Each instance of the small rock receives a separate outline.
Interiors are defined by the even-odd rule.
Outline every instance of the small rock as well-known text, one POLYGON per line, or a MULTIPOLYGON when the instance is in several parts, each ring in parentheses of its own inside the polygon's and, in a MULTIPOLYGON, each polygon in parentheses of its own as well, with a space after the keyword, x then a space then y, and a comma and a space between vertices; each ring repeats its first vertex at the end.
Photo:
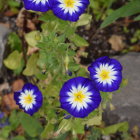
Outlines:
POLYGON ((104 119, 108 124, 108 125, 124 121, 128 121, 130 125, 130 128, 134 128, 132 127, 137 126, 140 128, 140 75, 140 53, 129 53, 125 55, 117 57, 117 58, 123 66, 123 77, 127 79, 128 79, 128 84, 127 86, 120 89, 121 90, 117 92, 119 93, 114 93, 113 96, 112 104, 115 106, 115 110, 111 111, 109 111, 109 109, 106 110, 104 115, 105 115, 104 119))
POLYGON ((7 89, 10 89, 10 87, 9 83, 5 82, 2 84, 0 84, 0 94, 3 90, 7 89))
POLYGON ((3 56, 5 48, 5 45, 7 40, 7 36, 10 31, 8 27, 7 29, 6 26, 0 24, 0 70, 2 66, 3 56))

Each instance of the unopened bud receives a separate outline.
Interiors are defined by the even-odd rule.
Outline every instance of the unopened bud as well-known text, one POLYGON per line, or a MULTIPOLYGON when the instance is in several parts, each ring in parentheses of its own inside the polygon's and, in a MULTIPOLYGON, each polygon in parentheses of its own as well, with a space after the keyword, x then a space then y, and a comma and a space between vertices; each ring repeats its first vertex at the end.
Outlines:
POLYGON ((69 58, 67 54, 64 60, 65 68, 67 70, 68 70, 69 58))
POLYGON ((72 76, 72 72, 69 70, 67 70, 66 73, 67 75, 72 76))

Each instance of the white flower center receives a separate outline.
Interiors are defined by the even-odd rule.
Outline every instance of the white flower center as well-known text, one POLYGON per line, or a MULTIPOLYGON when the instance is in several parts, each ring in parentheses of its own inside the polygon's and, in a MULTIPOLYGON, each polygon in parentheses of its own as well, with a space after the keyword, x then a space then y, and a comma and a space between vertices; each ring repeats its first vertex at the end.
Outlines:
POLYGON ((70 13, 71 16, 72 14, 79 11, 80 10, 79 7, 81 7, 83 5, 80 0, 59 0, 60 3, 59 6, 62 10, 64 10, 65 15, 66 13, 70 13))
POLYGON ((113 65, 110 65, 110 66, 107 64, 102 64, 98 67, 100 68, 95 68, 96 72, 96 75, 93 77, 97 78, 97 81, 101 83, 106 84, 106 83, 110 84, 114 81, 112 80, 116 80, 117 77, 115 76, 117 72, 117 71, 114 70, 113 65))
POLYGON ((33 90, 25 90, 25 92, 22 92, 20 96, 19 95, 20 102, 19 103, 26 109, 24 110, 32 109, 33 105, 33 104, 37 103, 35 101, 35 97, 37 96, 33 95, 33 90))
POLYGON ((88 91, 88 87, 84 87, 79 84, 77 88, 74 86, 73 85, 70 91, 70 92, 67 93, 69 97, 68 97, 67 101, 72 105, 72 108, 75 108, 79 111, 84 108, 87 108, 88 107, 88 103, 92 102, 90 95, 92 95, 92 93, 88 91))

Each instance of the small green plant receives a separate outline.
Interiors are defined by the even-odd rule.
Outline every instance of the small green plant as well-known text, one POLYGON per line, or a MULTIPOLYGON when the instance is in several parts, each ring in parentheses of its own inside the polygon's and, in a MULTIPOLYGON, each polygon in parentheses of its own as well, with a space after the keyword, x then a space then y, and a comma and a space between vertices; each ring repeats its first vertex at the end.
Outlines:
POLYGON ((131 43, 135 43, 140 40, 140 30, 137 30, 134 34, 132 38, 131 39, 131 43))
MULTIPOLYGON (((138 0, 133 0, 129 2, 125 5, 111 13, 104 21, 101 25, 101 28, 103 28, 107 26, 112 23, 118 19, 122 17, 127 17, 135 14, 139 14, 140 12, 140 1, 138 0)), ((138 21, 139 19, 140 21, 140 16, 137 16, 134 20, 138 21)))
POLYGON ((20 3, 18 1, 14 0, 7 0, 3 1, 5 0, 0 0, 0 11, 3 11, 8 8, 12 10, 13 12, 17 12, 20 5, 20 3))
MULTIPOLYGON (((103 110, 106 108, 107 103, 111 103, 112 95, 114 94, 112 89, 118 90, 119 85, 108 88, 103 88, 104 84, 101 81, 102 89, 100 93, 102 101, 98 108, 96 106, 94 111, 90 113, 87 117, 83 118, 79 118, 71 116, 68 112, 60 107, 60 98, 59 94, 62 87, 64 83, 70 79, 74 79, 74 77, 87 77, 87 68, 82 66, 79 62, 78 57, 76 52, 78 48, 84 47, 88 47, 88 42, 82 37, 77 34, 77 28, 81 26, 90 25, 92 17, 90 14, 83 14, 77 22, 71 22, 62 20, 56 17, 51 11, 47 11, 49 12, 43 14, 37 13, 40 16, 38 20, 42 21, 41 27, 41 31, 35 30, 25 34, 22 38, 22 41, 16 33, 12 33, 9 35, 8 42, 11 48, 11 52, 7 58, 4 61, 5 66, 10 69, 16 74, 22 74, 28 77, 29 82, 30 82, 37 86, 42 94, 43 100, 43 104, 41 108, 34 114, 27 113, 34 116, 30 116, 20 111, 14 111, 11 113, 9 121, 10 125, 3 128, 0 134, 2 138, 7 139, 9 138, 11 132, 18 128, 21 125, 24 131, 24 136, 20 135, 11 139, 14 140, 21 139, 34 140, 43 140, 47 139, 54 140, 65 139, 70 136, 72 140, 78 139, 78 134, 85 135, 86 127, 91 127, 90 135, 85 137, 90 140, 93 139, 93 134, 95 140, 99 139, 103 135, 107 135, 115 133, 119 131, 127 135, 128 127, 128 123, 126 122, 119 123, 111 126, 105 127, 103 126, 102 117, 103 110), (24 49, 23 42, 24 38, 27 44, 27 48, 24 49), (42 125, 40 119, 42 118, 44 120, 42 125), (29 51, 34 50, 36 51, 29 51)), ((112 67, 107 64, 102 72, 98 68, 99 74, 98 76, 102 77, 100 81, 106 80, 106 78, 110 78, 109 74, 111 70, 112 67), (109 66, 110 70, 109 72, 107 70, 109 66)), ((118 72, 119 78, 118 83, 120 84, 122 78, 121 73, 122 68, 120 64, 115 60, 111 60, 108 58, 104 58, 119 65, 118 72)), ((106 1, 108 2, 99 1, 104 5, 103 11, 110 7, 113 1, 106 1)), ((97 81, 91 76, 95 74, 93 71, 96 67, 91 66, 90 73, 91 79, 97 81)), ((99 15, 97 11, 97 19, 104 18, 107 14, 103 16, 99 15)), ((126 84, 126 80, 122 80, 122 86, 126 84)), ((82 95, 78 93, 77 100, 81 100, 78 97, 82 95)), ((91 1, 91 7, 94 8, 91 1)), ((19 90, 17 93, 22 94, 19 90)), ((64 86, 64 89, 69 88, 64 86)), ((26 113, 28 112, 24 110, 26 113)), ((89 81, 92 83, 88 78, 89 81)))
POLYGON ((117 0, 105 0, 107 1, 101 0, 92 0, 90 1, 91 3, 89 7, 91 7, 93 11, 93 15, 94 14, 97 21, 100 20, 104 20, 106 17, 107 16, 114 11, 112 10, 114 9, 111 9, 112 4, 117 0))

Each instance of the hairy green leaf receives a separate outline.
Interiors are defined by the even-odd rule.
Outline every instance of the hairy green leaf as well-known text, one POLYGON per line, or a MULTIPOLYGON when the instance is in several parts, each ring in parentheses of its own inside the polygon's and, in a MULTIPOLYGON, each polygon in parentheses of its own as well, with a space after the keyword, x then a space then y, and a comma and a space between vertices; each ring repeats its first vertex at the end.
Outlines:
POLYGON ((76 46, 81 47, 85 47, 89 45, 87 41, 83 38, 77 34, 73 34, 73 35, 69 37, 70 41, 72 41, 76 46))
POLYGON ((20 112, 19 119, 20 117, 20 122, 22 126, 26 132, 29 136, 34 137, 38 136, 42 131, 43 129, 40 123, 38 122, 40 121, 38 121, 34 118, 31 116, 29 116, 29 115, 22 112, 20 112))
POLYGON ((14 70, 20 67, 21 66, 21 62, 22 56, 19 52, 15 50, 15 51, 12 52, 4 61, 5 66, 10 69, 13 70, 14 70))
POLYGON ((82 14, 80 17, 80 18, 76 23, 77 28, 79 26, 83 26, 89 24, 91 22, 92 16, 88 14, 82 14))
POLYGON ((45 127, 45 128, 41 134, 41 137, 44 138, 48 138, 52 135, 54 128, 54 124, 48 123, 45 127))
POLYGON ((8 43, 13 51, 16 50, 18 50, 20 53, 22 50, 22 43, 18 35, 14 32, 13 32, 9 34, 8 39, 8 43))
POLYGON ((133 20, 138 21, 140 20, 140 15, 139 15, 133 20))
POLYGON ((29 33, 28 32, 25 36, 25 39, 29 45, 29 46, 34 47, 36 47, 38 42, 41 38, 40 33, 39 35, 39 31, 33 31, 29 33))
POLYGON ((31 56, 30 57, 28 60, 25 70, 24 69, 23 74, 27 76, 31 76, 37 73, 38 71, 37 66, 38 54, 34 54, 31 56))
POLYGON ((105 135, 107 135, 115 133, 118 131, 121 132, 127 132, 129 127, 128 124, 128 122, 120 122, 122 123, 115 124, 102 129, 102 133, 105 135))

